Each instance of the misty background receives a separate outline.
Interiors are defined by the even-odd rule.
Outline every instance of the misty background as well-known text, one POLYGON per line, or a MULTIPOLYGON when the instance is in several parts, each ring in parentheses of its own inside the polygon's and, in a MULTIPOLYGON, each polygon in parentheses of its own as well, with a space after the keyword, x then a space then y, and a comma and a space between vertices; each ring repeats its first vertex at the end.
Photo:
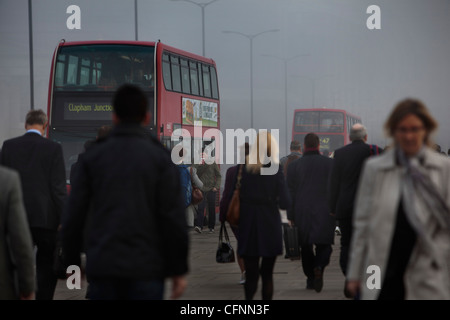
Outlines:
POLYGON ((59 41, 94 40, 125 40, 160 41, 180 49, 202 55, 202 5, 204 6, 205 30, 205 56, 216 60, 221 102, 220 114, 221 130, 225 136, 225 129, 250 128, 250 81, 253 76, 253 126, 257 129, 280 129, 280 156, 287 154, 292 132, 293 113, 296 108, 318 107, 344 109, 360 117, 368 129, 369 137, 368 142, 384 146, 390 143, 383 131, 383 125, 393 106, 400 100, 407 97, 419 98, 426 104, 440 125, 434 140, 445 152, 450 146, 450 62, 450 0, 235 0, 178 0, 32 0, 30 25, 28 0, 0 0, 0 142, 24 133, 24 118, 31 105, 36 109, 47 110, 48 85, 52 55, 59 41), (365 12, 371 4, 381 8, 381 30, 369 30, 365 23, 371 15, 365 12), (66 22, 72 13, 65 13, 70 4, 81 8, 81 29, 68 30, 66 22), (34 100, 30 101, 30 30, 32 34, 34 100), (253 55, 250 57, 250 39, 253 35, 253 55), (251 60, 254 66, 252 76, 249 69, 251 60))

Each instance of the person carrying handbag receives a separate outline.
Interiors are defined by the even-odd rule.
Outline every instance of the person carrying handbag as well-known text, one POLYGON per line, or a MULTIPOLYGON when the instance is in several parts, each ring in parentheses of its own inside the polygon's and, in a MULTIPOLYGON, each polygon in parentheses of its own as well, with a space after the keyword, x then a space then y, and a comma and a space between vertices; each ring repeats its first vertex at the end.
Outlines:
POLYGON ((245 278, 244 291, 246 300, 252 300, 257 290, 260 274, 262 281, 262 300, 272 300, 274 291, 273 272, 277 255, 283 254, 283 246, 281 220, 279 209, 287 209, 291 203, 285 179, 281 169, 272 174, 263 174, 263 169, 278 165, 278 144, 275 138, 268 132, 259 132, 255 144, 251 146, 248 158, 242 172, 240 194, 240 211, 238 235, 238 255, 243 258, 245 269, 245 278), (256 155, 265 155, 263 159, 256 155), (251 160, 257 159, 256 163, 251 160))
MULTIPOLYGON (((228 210, 236 185, 238 177, 239 168, 243 164, 239 164, 232 167, 228 168, 226 173, 225 184, 222 196, 220 203, 219 217, 219 221, 224 224, 227 219, 227 214, 228 210)), ((245 270, 244 261, 242 257, 241 258, 237 252, 237 260, 241 273, 240 284, 245 284, 246 278, 246 274, 245 270)), ((237 242, 239 243, 239 230, 238 226, 230 225, 232 231, 235 237, 237 242)), ((249 144, 245 143, 243 147, 244 149, 245 157, 247 157, 249 153, 249 144)))

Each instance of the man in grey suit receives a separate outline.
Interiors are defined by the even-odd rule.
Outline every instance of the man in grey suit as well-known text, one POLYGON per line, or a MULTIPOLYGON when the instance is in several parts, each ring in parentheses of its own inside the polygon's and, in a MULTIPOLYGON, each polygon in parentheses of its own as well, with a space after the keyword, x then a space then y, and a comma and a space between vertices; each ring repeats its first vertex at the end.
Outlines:
POLYGON ((0 300, 20 299, 27 300, 34 299, 35 283, 34 258, 31 236, 24 207, 19 175, 14 171, 0 165, 0 285, 0 300))
POLYGON ((57 230, 59 226, 67 192, 66 187, 65 169, 62 149, 61 145, 43 137, 46 129, 48 120, 46 114, 41 110, 30 110, 27 114, 25 123, 26 133, 22 136, 7 140, 3 144, 0 159, 1 164, 18 171, 21 181, 24 203, 33 242, 37 246, 36 263, 37 283, 36 300, 52 300, 57 282, 57 278, 53 268, 57 237, 57 230))

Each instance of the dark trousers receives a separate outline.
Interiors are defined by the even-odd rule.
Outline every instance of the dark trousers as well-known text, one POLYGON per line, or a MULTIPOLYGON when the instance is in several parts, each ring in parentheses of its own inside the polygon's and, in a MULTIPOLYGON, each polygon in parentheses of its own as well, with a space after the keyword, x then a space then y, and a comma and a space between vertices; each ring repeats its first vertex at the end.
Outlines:
POLYGON ((331 244, 319 244, 315 245, 302 245, 301 249, 302 256, 301 260, 304 273, 308 279, 314 279, 314 268, 319 267, 323 270, 329 264, 332 251, 332 247, 331 244), (314 251, 314 247, 315 246, 315 253, 314 251))
POLYGON ((30 228, 32 236, 33 242, 37 249, 36 258, 36 269, 37 281, 36 300, 52 300, 55 290, 57 282, 57 278, 53 269, 55 256, 57 236, 57 232, 53 230, 49 230, 40 228, 30 228))
POLYGON ((212 191, 208 191, 203 193, 204 195, 204 199, 203 201, 199 203, 198 208, 197 216, 195 220, 195 226, 197 226, 201 228, 203 228, 204 222, 204 211, 206 207, 208 211, 208 228, 210 229, 214 229, 216 217, 215 208, 216 196, 216 192, 212 191))
POLYGON ((120 279, 89 279, 89 286, 87 296, 88 299, 93 300, 162 300, 164 291, 164 280, 142 280, 120 279))
POLYGON ((262 257, 261 260, 261 266, 259 262, 261 257, 254 257, 245 256, 243 258, 245 267, 246 277, 246 281, 244 285, 245 297, 246 300, 252 300, 256 292, 258 284, 259 277, 261 274, 262 284, 262 300, 272 300, 273 294, 273 273, 276 257, 262 257))
POLYGON ((345 276, 346 274, 350 245, 351 241, 352 229, 352 219, 341 219, 343 220, 339 220, 339 226, 341 233, 340 240, 341 248, 339 261, 341 270, 345 276))

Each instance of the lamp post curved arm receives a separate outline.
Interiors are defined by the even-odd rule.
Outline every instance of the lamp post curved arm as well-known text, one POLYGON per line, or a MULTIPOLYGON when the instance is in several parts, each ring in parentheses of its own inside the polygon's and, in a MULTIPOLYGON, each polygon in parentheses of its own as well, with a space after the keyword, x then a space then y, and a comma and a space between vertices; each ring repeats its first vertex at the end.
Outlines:
POLYGON ((202 18, 202 55, 205 56, 205 7, 219 0, 212 0, 208 2, 204 3, 198 3, 194 1, 190 0, 170 0, 174 2, 178 2, 182 1, 194 4, 201 8, 202 18))
POLYGON ((261 32, 254 34, 250 34, 252 35, 242 33, 237 31, 224 30, 223 33, 230 34, 237 34, 242 36, 245 37, 250 40, 250 85, 251 97, 250 101, 251 109, 251 124, 250 128, 253 128, 253 39, 260 35, 267 33, 273 32, 277 32, 280 30, 278 29, 271 29, 269 30, 261 31, 261 32))

